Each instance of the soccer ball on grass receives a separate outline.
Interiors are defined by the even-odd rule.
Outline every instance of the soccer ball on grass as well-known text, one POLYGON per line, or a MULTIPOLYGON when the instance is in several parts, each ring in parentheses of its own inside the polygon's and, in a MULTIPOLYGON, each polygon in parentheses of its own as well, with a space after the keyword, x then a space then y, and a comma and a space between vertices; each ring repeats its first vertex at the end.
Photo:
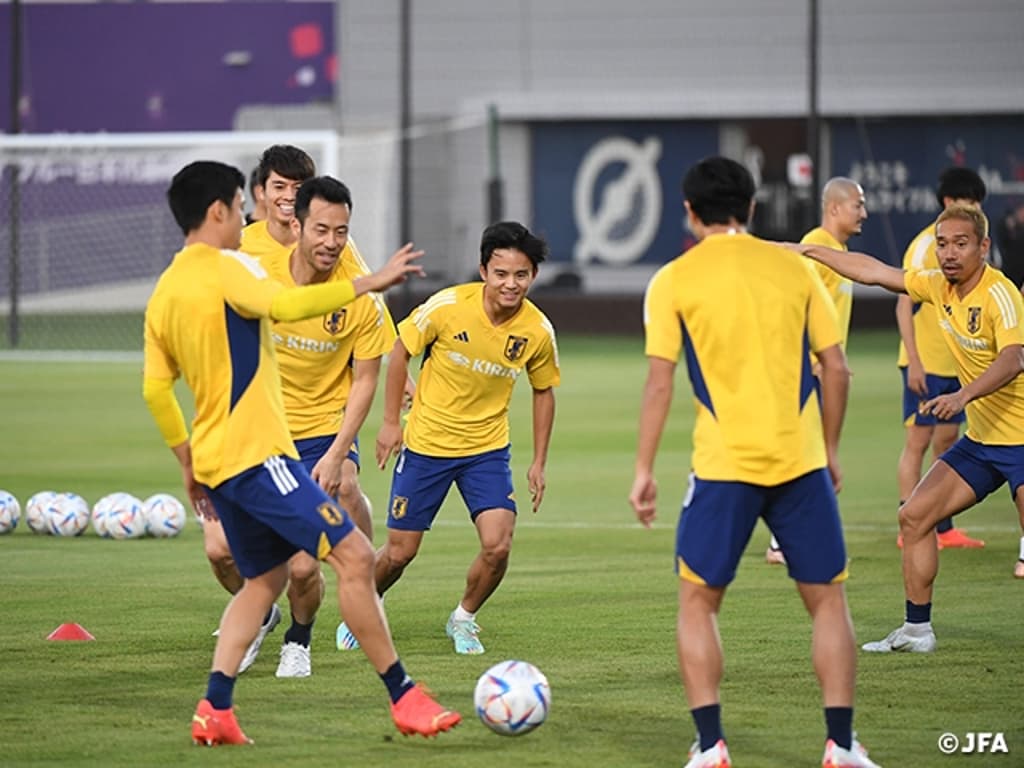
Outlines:
POLYGON ((0 490, 0 534, 5 534, 14 530, 19 522, 21 515, 21 510, 19 502, 13 495, 6 491, 0 490))
POLYGON ((58 494, 53 491, 40 491, 29 498, 25 508, 25 520, 30 530, 39 534, 51 534, 52 530, 49 522, 52 515, 56 513, 57 506, 56 502, 58 494))
POLYGON ((182 503, 172 495, 164 493, 158 493, 146 499, 143 503, 143 513, 146 531, 150 535, 156 537, 170 537, 177 536, 185 525, 187 517, 185 509, 182 503))
POLYGON ((83 497, 75 493, 61 493, 55 495, 52 506, 50 508, 47 522, 52 535, 70 537, 80 535, 88 526, 90 515, 89 506, 83 497))
POLYGON ((523 661, 509 660, 495 665, 486 671, 478 680, 474 694, 474 702, 477 714, 482 722, 495 733, 512 736, 526 734, 540 726, 546 719, 550 708, 551 694, 547 678, 533 665, 523 661))

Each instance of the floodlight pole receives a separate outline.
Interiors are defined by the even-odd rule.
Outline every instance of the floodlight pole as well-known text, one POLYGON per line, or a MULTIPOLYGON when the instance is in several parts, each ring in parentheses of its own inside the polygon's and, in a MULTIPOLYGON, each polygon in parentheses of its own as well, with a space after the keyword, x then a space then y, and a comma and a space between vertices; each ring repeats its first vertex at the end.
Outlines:
MULTIPOLYGON (((404 244, 412 241, 411 134, 411 0, 400 0, 399 39, 399 188, 400 243, 404 244)), ((403 314, 411 308, 412 300, 412 285, 407 279, 402 285, 403 314)))
POLYGON ((808 93, 807 136, 808 154, 811 160, 811 202, 809 206, 807 230, 817 225, 817 204, 820 194, 821 168, 820 121, 818 97, 819 85, 819 0, 809 0, 808 58, 808 93))
POLYGON ((399 109, 400 143, 400 237, 402 243, 411 241, 411 172, 410 168, 411 150, 410 142, 411 114, 411 0, 400 0, 400 47, 399 78, 400 98, 399 109))
MULTIPOLYGON (((8 216, 9 228, 9 304, 8 337, 11 348, 17 348, 20 339, 19 310, 20 256, 19 252, 20 194, 19 168, 17 162, 12 162, 8 172, 8 182, 10 187, 8 216)), ((10 14, 10 134, 15 135, 21 133, 21 118, 20 111, 22 95, 21 89, 22 31, 21 15, 22 11, 21 0, 12 0, 10 14)))
POLYGON ((500 150, 499 146, 500 122, 496 105, 492 104, 488 108, 488 115, 489 177, 487 185, 487 198, 488 218, 487 225, 503 220, 503 182, 500 169, 500 150))

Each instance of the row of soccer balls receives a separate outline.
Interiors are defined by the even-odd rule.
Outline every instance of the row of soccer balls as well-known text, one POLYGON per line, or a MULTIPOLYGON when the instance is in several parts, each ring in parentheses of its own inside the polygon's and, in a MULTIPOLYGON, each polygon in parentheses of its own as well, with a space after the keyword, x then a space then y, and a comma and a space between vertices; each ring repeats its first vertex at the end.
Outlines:
MULTIPOLYGON (((75 493, 65 492, 41 491, 30 497, 25 506, 25 523, 35 533, 69 537, 82 535, 91 523, 95 533, 104 538, 124 539, 139 538, 147 535, 164 538, 178 535, 184 527, 187 517, 185 508, 178 499, 168 494, 158 493, 143 501, 128 493, 115 493, 102 497, 91 509, 83 497, 75 493)), ((21 508, 17 499, 10 493, 0 490, 0 535, 15 530, 21 518, 21 508)))

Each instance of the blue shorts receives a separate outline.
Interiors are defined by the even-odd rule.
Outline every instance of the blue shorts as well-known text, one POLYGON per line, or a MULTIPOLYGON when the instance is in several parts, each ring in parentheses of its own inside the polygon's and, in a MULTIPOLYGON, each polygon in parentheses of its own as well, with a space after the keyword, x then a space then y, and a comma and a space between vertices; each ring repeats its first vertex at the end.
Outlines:
POLYGON ((428 456, 403 448, 399 456, 393 473, 391 493, 388 509, 387 527, 400 530, 428 531, 454 481, 474 521, 480 512, 496 508, 516 511, 510 465, 510 448, 504 448, 470 456, 454 458, 428 456))
POLYGON ((682 579, 713 587, 725 587, 734 579, 737 567, 759 517, 763 519, 777 539, 786 559, 789 575, 798 582, 813 584, 827 584, 846 580, 847 558, 837 503, 830 476, 826 469, 819 469, 777 486, 761 486, 740 482, 702 480, 691 475, 690 487, 678 522, 676 544, 676 569, 682 579))
POLYGON ((221 521, 232 555, 242 576, 251 579, 287 561, 297 551, 304 550, 318 559, 324 559, 334 546, 355 529, 351 519, 311 478, 302 463, 288 457, 274 455, 259 466, 248 469, 213 488, 205 488, 221 521))
POLYGON ((974 491, 978 502, 997 489, 1006 481, 1009 485, 1011 498, 1015 498, 1017 491, 1024 483, 1024 445, 984 445, 963 435, 954 445, 941 455, 940 459, 950 466, 974 491))
MULTIPOLYGON (((323 457, 334 441, 335 436, 329 435, 302 439, 294 441, 295 446, 299 454, 301 461, 309 472, 311 473, 317 462, 323 457)), ((358 435, 350 447, 347 457, 355 463, 356 467, 360 468, 358 435)))
POLYGON ((948 419, 940 419, 933 414, 920 414, 919 407, 922 403, 941 395, 954 393, 960 390, 961 386, 957 377, 940 376, 926 373, 926 394, 922 396, 911 390, 907 384, 908 370, 907 366, 901 366, 900 370, 903 383, 903 417, 905 426, 934 426, 938 424, 963 424, 967 418, 963 411, 948 419))

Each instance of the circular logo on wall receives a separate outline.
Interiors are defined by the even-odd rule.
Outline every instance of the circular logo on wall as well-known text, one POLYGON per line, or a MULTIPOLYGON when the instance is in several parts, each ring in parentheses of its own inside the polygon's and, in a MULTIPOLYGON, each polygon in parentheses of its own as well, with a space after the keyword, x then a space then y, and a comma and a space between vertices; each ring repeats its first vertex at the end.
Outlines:
POLYGON ((657 167, 662 147, 660 139, 651 137, 639 143, 623 137, 611 137, 596 143, 583 158, 576 175, 573 192, 575 222, 580 235, 574 250, 574 260, 581 264, 596 260, 612 265, 625 265, 641 259, 655 237, 662 216, 662 192, 657 167), (613 180, 603 181, 606 170, 620 165, 622 170, 613 180))

